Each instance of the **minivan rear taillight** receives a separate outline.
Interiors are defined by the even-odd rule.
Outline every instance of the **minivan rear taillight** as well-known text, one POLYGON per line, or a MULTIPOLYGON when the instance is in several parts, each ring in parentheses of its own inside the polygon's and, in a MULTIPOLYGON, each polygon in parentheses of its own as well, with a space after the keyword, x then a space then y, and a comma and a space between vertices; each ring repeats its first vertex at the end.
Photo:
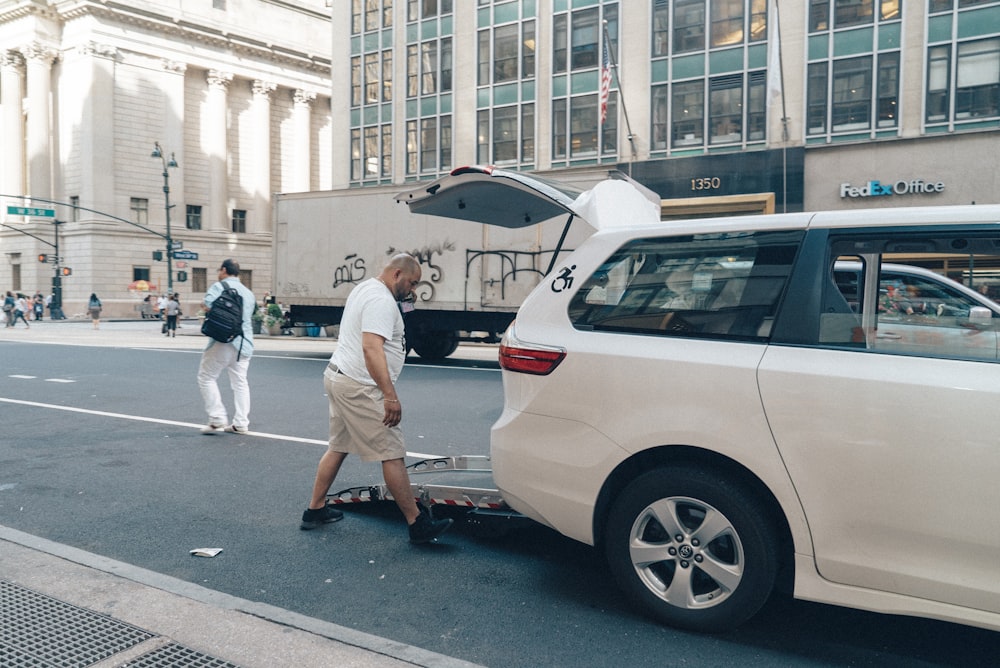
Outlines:
POLYGON ((566 355, 566 351, 561 349, 545 347, 519 345, 515 346, 502 343, 499 352, 499 362, 502 369, 509 371, 538 375, 548 375, 559 365, 566 355))

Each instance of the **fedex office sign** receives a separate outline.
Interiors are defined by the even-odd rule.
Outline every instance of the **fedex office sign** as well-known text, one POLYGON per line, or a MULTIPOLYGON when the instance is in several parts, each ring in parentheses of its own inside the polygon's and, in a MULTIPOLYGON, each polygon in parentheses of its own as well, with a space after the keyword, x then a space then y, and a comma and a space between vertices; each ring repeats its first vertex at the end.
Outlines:
POLYGON ((888 183, 884 184, 877 180, 873 180, 862 186, 855 186, 845 182, 840 185, 840 198, 857 198, 902 195, 934 194, 943 192, 945 188, 944 182, 926 182, 921 179, 914 180, 899 180, 894 183, 888 183))

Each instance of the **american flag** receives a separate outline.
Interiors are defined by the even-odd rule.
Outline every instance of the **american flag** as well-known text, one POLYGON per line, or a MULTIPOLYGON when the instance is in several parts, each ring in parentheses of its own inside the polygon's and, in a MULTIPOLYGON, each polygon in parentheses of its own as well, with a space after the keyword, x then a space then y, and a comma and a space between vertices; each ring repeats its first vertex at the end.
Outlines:
POLYGON ((599 97, 600 113, 600 124, 605 124, 607 116, 607 108, 610 91, 611 81, 610 47, 607 32, 605 29, 603 39, 603 48, 599 97))

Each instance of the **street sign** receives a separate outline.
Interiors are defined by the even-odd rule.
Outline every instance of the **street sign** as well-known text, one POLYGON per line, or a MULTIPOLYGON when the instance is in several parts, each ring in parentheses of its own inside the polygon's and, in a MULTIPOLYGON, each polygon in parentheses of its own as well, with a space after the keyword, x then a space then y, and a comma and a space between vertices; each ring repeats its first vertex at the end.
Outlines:
POLYGON ((181 241, 171 241, 169 250, 175 250, 173 251, 179 250, 183 248, 183 242, 181 241))
POLYGON ((198 260, 199 258, 198 253, 188 250, 175 250, 172 254, 173 259, 180 260, 198 260))
POLYGON ((53 218, 55 217, 55 210, 53 209, 32 207, 26 207, 8 206, 7 211, 8 215, 15 215, 36 217, 53 218))

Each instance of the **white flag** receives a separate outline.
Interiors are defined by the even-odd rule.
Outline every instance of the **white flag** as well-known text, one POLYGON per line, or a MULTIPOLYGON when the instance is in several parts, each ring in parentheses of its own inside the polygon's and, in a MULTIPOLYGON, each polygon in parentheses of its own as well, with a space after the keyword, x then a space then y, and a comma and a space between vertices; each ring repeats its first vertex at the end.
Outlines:
POLYGON ((767 83, 767 107, 770 111, 771 105, 783 96, 783 90, 781 64, 780 32, 777 9, 777 0, 770 0, 768 18, 768 60, 767 83))

